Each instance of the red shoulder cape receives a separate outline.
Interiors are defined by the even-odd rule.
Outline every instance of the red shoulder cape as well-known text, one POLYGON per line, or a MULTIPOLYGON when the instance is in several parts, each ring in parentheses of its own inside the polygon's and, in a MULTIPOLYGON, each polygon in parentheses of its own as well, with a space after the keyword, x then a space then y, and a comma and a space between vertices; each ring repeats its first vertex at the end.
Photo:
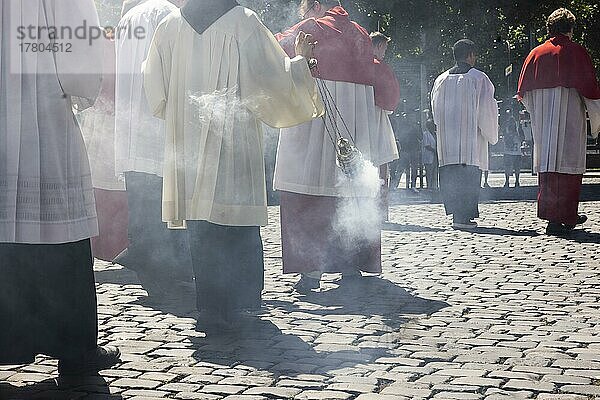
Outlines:
POLYGON ((338 6, 329 10, 325 16, 319 19, 311 18, 305 20, 284 32, 276 35, 277 39, 290 58, 295 56, 295 40, 300 31, 311 34, 318 43, 314 52, 314 56, 318 61, 318 67, 314 75, 325 80, 338 81, 369 85, 373 86, 373 48, 368 32, 358 24, 350 20, 348 13, 342 7, 338 6))
POLYGON ((572 88, 576 89, 583 97, 594 100, 600 99, 600 90, 591 58, 584 47, 572 41, 566 35, 557 35, 531 51, 525 62, 521 72, 517 94, 520 100, 529 91, 559 87, 572 88))
POLYGON ((375 72, 374 75, 375 101, 376 105, 387 111, 395 111, 400 101, 400 86, 397 78, 394 72, 390 66, 384 62, 376 59, 374 61, 375 72))

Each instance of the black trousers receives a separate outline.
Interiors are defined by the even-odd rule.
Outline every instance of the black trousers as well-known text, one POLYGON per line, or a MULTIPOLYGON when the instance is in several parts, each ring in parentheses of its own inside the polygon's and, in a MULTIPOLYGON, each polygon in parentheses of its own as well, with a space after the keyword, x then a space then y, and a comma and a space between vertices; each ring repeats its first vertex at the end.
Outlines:
POLYGON ((210 314, 216 314, 226 318, 236 311, 259 308, 261 304, 261 294, 264 287, 264 270, 263 247, 259 227, 242 227, 222 226, 202 221, 188 221, 188 226, 194 271, 196 279, 197 299, 197 306, 200 311, 205 311, 210 314))
POLYGON ((77 359, 97 347, 97 305, 90 240, 85 240, 80 242, 56 245, 36 245, 0 243, 0 364, 23 364, 32 362, 37 354, 43 354, 60 359, 77 359))
POLYGON ((125 176, 129 210, 128 233, 129 244, 125 257, 120 257, 115 261, 137 272, 144 272, 160 278, 173 279, 185 282, 192 282, 193 278, 189 245, 187 232, 183 230, 170 230, 162 220, 162 178, 149 174, 133 172, 127 172, 125 176))
POLYGON ((440 188, 447 215, 453 215, 455 221, 464 222, 479 217, 479 199, 480 193, 481 171, 477 166, 459 165, 447 165, 439 168, 440 188))

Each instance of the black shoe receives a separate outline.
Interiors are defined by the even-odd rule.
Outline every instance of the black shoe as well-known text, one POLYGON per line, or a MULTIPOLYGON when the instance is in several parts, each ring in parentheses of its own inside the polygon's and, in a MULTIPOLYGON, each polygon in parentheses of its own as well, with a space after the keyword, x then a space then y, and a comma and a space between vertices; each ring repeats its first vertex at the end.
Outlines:
POLYGON ((470 220, 468 221, 454 221, 452 225, 453 229, 458 230, 472 230, 476 229, 479 225, 474 221, 470 220))
POLYGON ((343 272, 342 277, 340 281, 342 283, 352 283, 360 281, 363 277, 360 271, 352 271, 354 272, 344 273, 343 272))
POLYGON ((87 374, 93 373, 110 368, 119 363, 121 354, 119 348, 108 346, 103 347, 99 346, 96 349, 77 360, 68 360, 64 359, 59 361, 58 369, 61 376, 83 376, 87 374))
POLYGON ((308 294, 314 289, 318 289, 320 286, 320 279, 311 278, 305 275, 302 275, 299 281, 294 285, 294 289, 299 293, 304 294, 308 294))
POLYGON ((576 225, 581 225, 585 224, 588 220, 588 217, 586 215, 580 214, 582 215, 578 215, 578 219, 577 220, 576 225))
POLYGON ((559 223, 555 223, 549 222, 547 227, 546 230, 546 234, 552 236, 563 236, 567 235, 573 231, 574 227, 575 226, 567 226, 559 223))

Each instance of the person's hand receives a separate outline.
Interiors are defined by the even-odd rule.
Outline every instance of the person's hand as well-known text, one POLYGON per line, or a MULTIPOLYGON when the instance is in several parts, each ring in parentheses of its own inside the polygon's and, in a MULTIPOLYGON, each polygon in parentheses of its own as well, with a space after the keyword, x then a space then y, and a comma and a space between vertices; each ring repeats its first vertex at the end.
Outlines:
POLYGON ((317 43, 313 41, 313 38, 311 34, 307 34, 301 31, 296 39, 295 48, 297 56, 302 56, 308 60, 312 58, 313 54, 314 48, 317 43))

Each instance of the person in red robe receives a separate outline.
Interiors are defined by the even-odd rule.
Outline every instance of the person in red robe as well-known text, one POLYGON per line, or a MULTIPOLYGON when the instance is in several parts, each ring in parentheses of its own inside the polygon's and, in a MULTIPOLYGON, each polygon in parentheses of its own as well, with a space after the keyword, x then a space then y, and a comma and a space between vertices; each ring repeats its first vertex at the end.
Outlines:
POLYGON ((276 37, 290 57, 294 57, 294 42, 301 31, 312 35, 316 43, 313 56, 319 63, 312 73, 318 79, 322 94, 330 92, 333 101, 329 105, 327 120, 315 119, 310 122, 281 131, 274 177, 274 188, 281 194, 281 223, 284 273, 299 273, 303 275, 294 288, 302 294, 319 287, 322 273, 342 273, 343 281, 350 282, 362 276, 360 272, 381 273, 381 214, 379 205, 367 207, 372 213, 366 211, 362 202, 359 211, 344 213, 339 211, 349 202, 360 203, 362 198, 342 193, 339 183, 343 174, 336 164, 336 139, 330 136, 337 126, 345 139, 352 140, 365 158, 375 167, 375 179, 379 168, 399 157, 389 118, 376 108, 375 101, 378 91, 374 77, 375 69, 372 41, 365 29, 352 20, 337 0, 303 1, 300 6, 304 20, 276 37), (367 215, 375 217, 368 222, 360 222, 350 227, 345 224, 340 228, 339 219, 358 213, 357 218, 367 215), (359 231, 370 231, 368 236, 359 231))
POLYGON ((587 122, 586 110, 591 122, 592 134, 596 137, 600 129, 600 90, 591 58, 585 48, 572 40, 576 18, 569 10, 562 8, 555 11, 547 20, 547 27, 550 38, 544 43, 531 51, 524 64, 519 81, 518 96, 531 115, 534 144, 534 170, 539 173, 538 218, 549 221, 546 232, 551 235, 561 235, 569 233, 578 225, 586 222, 588 217, 579 214, 578 207, 583 175, 586 167, 587 122))

